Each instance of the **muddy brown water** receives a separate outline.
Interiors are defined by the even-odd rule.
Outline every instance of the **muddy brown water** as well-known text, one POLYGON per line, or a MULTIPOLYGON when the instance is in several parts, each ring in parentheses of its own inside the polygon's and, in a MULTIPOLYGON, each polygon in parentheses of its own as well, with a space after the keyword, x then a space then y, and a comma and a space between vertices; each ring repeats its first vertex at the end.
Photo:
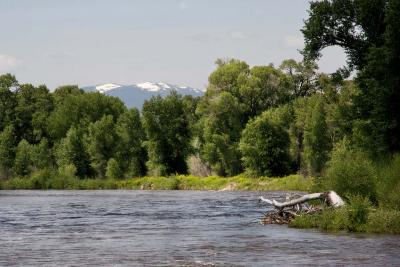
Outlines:
MULTIPOLYGON (((258 203, 257 198, 261 192, 163 191, 105 191, 0 191, 0 266, 278 266, 312 266, 316 265, 331 266, 400 266, 400 236, 390 235, 371 235, 327 234, 312 230, 301 230, 275 225, 261 225, 257 222, 268 207, 258 203)), ((285 192, 263 192, 264 197, 279 198, 284 197, 285 192)))

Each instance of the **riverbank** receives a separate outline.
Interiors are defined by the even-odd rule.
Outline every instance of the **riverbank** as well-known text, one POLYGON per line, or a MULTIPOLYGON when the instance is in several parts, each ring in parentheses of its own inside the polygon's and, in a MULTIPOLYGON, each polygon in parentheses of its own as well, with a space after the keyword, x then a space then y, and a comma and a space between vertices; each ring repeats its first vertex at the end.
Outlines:
POLYGON ((119 180, 107 179, 79 179, 74 177, 62 176, 53 176, 42 174, 35 175, 30 178, 16 178, 8 180, 4 180, 0 182, 0 189, 6 189, 10 190, 19 189, 63 189, 86 190, 116 189, 137 190, 222 190, 226 191, 237 190, 251 190, 256 191, 277 190, 300 191, 310 191, 314 181, 310 178, 306 178, 300 175, 291 175, 280 178, 272 178, 266 177, 252 178, 241 175, 233 177, 220 177, 216 176, 200 177, 184 175, 165 177, 144 177, 119 180))
POLYGON ((367 208, 356 207, 350 203, 347 207, 336 209, 326 208, 320 213, 303 215, 296 218, 289 224, 289 227, 304 229, 315 228, 324 232, 328 232, 332 233, 339 232, 369 233, 392 234, 400 234, 400 211, 394 210, 389 210, 381 208, 365 207, 367 208))

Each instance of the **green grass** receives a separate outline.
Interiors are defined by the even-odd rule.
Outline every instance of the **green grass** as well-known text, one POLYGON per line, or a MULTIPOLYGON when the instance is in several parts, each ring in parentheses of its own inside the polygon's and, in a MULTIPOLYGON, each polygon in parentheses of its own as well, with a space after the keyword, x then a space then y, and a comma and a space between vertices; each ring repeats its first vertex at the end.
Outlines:
POLYGON ((330 232, 336 232, 340 231, 366 233, 383 233, 400 234, 400 211, 396 210, 389 210, 382 208, 374 208, 367 199, 359 196, 353 196, 345 207, 333 209, 335 208, 326 207, 322 212, 309 215, 303 215, 295 218, 289 225, 290 227, 297 228, 317 228, 323 231, 330 232))
POLYGON ((266 177, 252 178, 241 175, 233 177, 220 177, 216 176, 202 177, 197 177, 189 175, 183 175, 167 177, 144 177, 119 180, 107 179, 80 179, 66 175, 61 175, 47 171, 41 171, 28 178, 16 178, 0 181, 0 189, 121 189, 144 190, 221 190, 225 189, 230 190, 280 190, 309 191, 313 184, 313 180, 299 175, 292 175, 280 178, 270 178, 266 177))
POLYGON ((306 229, 309 228, 316 228, 326 232, 338 232, 340 231, 366 233, 377 233, 400 234, 400 212, 396 210, 373 209, 369 213, 368 218, 365 223, 355 226, 350 221, 345 208, 339 209, 326 209, 322 212, 318 214, 300 216, 293 220, 289 225, 289 227, 306 229))

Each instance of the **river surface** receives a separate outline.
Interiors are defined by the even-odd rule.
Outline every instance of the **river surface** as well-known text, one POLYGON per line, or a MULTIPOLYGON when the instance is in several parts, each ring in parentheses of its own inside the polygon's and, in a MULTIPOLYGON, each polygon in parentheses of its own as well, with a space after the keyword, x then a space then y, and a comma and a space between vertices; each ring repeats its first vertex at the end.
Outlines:
MULTIPOLYGON (((167 191, 108 191, 0 191, 0 266, 278 266, 308 266, 313 265, 336 266, 350 265, 365 266, 400 266, 400 237, 387 235, 341 235, 326 234, 311 230, 301 230, 275 225, 261 225, 257 222, 268 208, 257 201, 260 192, 167 191)), ((264 197, 279 198, 285 196, 285 192, 263 192, 264 197)))

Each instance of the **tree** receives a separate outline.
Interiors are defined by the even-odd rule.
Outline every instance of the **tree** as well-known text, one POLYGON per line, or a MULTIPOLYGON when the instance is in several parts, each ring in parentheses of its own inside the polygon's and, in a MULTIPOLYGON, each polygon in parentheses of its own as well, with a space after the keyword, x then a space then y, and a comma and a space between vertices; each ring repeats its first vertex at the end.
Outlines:
POLYGON ((116 125, 117 145, 115 157, 123 174, 128 177, 134 177, 146 175, 146 168, 145 164, 147 160, 146 152, 143 144, 145 137, 145 133, 141 121, 139 112, 136 108, 132 108, 124 113, 119 117, 116 125))
POLYGON ((245 115, 245 121, 260 114, 264 111, 270 108, 276 107, 279 105, 287 103, 290 100, 289 81, 286 75, 281 71, 271 66, 256 66, 252 68, 247 76, 243 75, 239 78, 240 84, 239 95, 238 100, 243 104, 245 115))
POLYGON ((142 112, 143 116, 143 126, 148 140, 144 142, 148 152, 149 159, 148 164, 149 169, 158 175, 165 175, 177 173, 187 173, 187 166, 186 159, 191 149, 190 143, 191 135, 188 118, 185 112, 182 98, 177 92, 173 92, 163 99, 160 96, 154 97, 144 103, 142 112))
POLYGON ((0 132, 9 125, 13 125, 15 120, 15 106, 17 105, 16 101, 15 94, 12 90, 18 87, 18 82, 14 76, 10 74, 6 74, 4 75, 0 75, 0 132))
POLYGON ((31 146, 32 160, 32 167, 37 170, 41 170, 49 167, 52 166, 52 154, 50 149, 49 144, 46 138, 42 138, 39 144, 33 145, 31 146))
POLYGON ((30 84, 25 84, 20 86, 16 93, 17 105, 15 109, 16 119, 15 126, 19 139, 24 139, 33 144, 39 143, 42 138, 47 136, 47 119, 53 109, 53 103, 52 98, 46 86, 42 85, 37 88, 30 84))
POLYGON ((278 69, 274 68, 272 64, 268 66, 255 66, 251 68, 245 62, 238 60, 232 59, 230 60, 216 60, 217 68, 209 77, 209 83, 205 97, 212 97, 220 94, 224 92, 228 92, 238 100, 243 106, 244 117, 245 123, 249 119, 258 115, 267 109, 290 101, 289 89, 290 81, 285 73, 278 69))
POLYGON ((73 95, 80 95, 85 93, 84 90, 80 89, 77 85, 63 85, 65 86, 61 86, 55 89, 52 95, 54 99, 55 106, 61 105, 65 100, 68 96, 73 95))
POLYGON ((213 171, 220 175, 234 175, 239 173, 242 169, 240 160, 241 156, 238 148, 238 144, 240 137, 241 130, 243 129, 243 110, 237 99, 231 94, 227 92, 222 92, 221 94, 208 98, 204 98, 198 107, 196 112, 200 117, 198 128, 200 132, 199 136, 200 148, 200 157, 210 165, 213 171))
POLYGON ((309 171, 313 174, 317 175, 321 174, 322 169, 329 158, 329 153, 331 149, 331 145, 328 132, 328 129, 325 118, 326 117, 325 113, 323 100, 319 97, 315 96, 312 100, 310 108, 310 116, 306 119, 304 129, 304 155, 309 171))
POLYGON ((289 82, 290 94, 293 99, 295 98, 309 96, 315 93, 317 88, 315 84, 317 79, 317 75, 316 71, 318 67, 316 63, 311 61, 300 62, 296 62, 296 61, 292 59, 287 59, 289 60, 284 60, 281 64, 279 68, 287 74, 289 82))
POLYGON ((249 73, 249 67, 246 62, 234 59, 225 60, 217 59, 216 63, 218 67, 209 77, 209 85, 206 94, 211 94, 225 92, 230 92, 233 96, 238 97, 240 96, 239 88, 240 86, 240 80, 242 76, 246 77, 249 73))
POLYGON ((108 161, 106 171, 106 177, 110 179, 119 179, 123 178, 123 173, 117 161, 113 158, 112 158, 108 161))
POLYGON ((315 59, 321 56, 321 50, 330 46, 339 46, 343 48, 348 56, 349 68, 355 67, 360 70, 367 64, 367 56, 371 47, 380 47, 384 40, 383 36, 386 28, 385 17, 386 6, 391 2, 397 2, 390 0, 325 0, 312 2, 310 4, 309 18, 305 22, 305 24, 302 30, 305 38, 305 47, 303 52, 307 59, 315 59))
POLYGON ((64 94, 61 101, 59 97, 55 97, 57 101, 60 101, 53 112, 51 114, 48 119, 48 131, 53 140, 58 141, 66 136, 66 134, 71 127, 80 128, 86 128, 89 124, 99 120, 106 115, 112 115, 115 122, 122 113, 126 111, 126 108, 121 100, 115 97, 108 96, 98 93, 78 93, 75 89, 71 89, 72 93, 70 94, 66 93, 67 89, 62 89, 58 94, 64 94))
POLYGON ((356 140, 362 148, 367 150, 373 155, 381 155, 400 151, 400 114, 399 110, 400 96, 400 80, 398 72, 400 65, 400 23, 398 18, 400 14, 400 4, 398 0, 360 0, 356 1, 350 0, 312 1, 310 8, 310 16, 302 29, 305 39, 305 47, 303 52, 306 58, 313 59, 320 57, 322 48, 333 46, 340 46, 345 50, 348 60, 348 69, 358 69, 356 81, 360 92, 354 96, 354 113, 357 120, 354 129, 356 140))
POLYGON ((98 177, 104 178, 105 176, 107 164, 108 160, 114 156, 115 149, 116 145, 116 136, 114 128, 115 126, 112 115, 106 115, 100 120, 90 124, 89 127, 87 136, 86 141, 87 150, 90 157, 91 162, 91 166, 95 171, 98 177))
POLYGON ((14 165, 14 171, 16 175, 23 177, 30 175, 30 174, 32 170, 31 162, 32 164, 31 151, 31 145, 24 139, 19 142, 19 143, 16 150, 16 153, 14 165))
POLYGON ((62 139, 56 148, 56 161, 59 168, 64 168, 71 165, 75 166, 77 176, 81 177, 90 176, 92 173, 90 165, 90 160, 84 142, 84 131, 81 129, 72 127, 69 130, 65 138, 62 139))
POLYGON ((11 175, 14 162, 15 154, 15 142, 16 142, 14 134, 14 130, 12 126, 7 126, 0 134, 0 178, 10 178, 11 175))
POLYGON ((281 176, 287 174, 291 165, 289 153, 289 147, 290 141, 287 131, 278 123, 273 120, 270 112, 264 112, 263 114, 249 121, 242 133, 242 136, 240 140, 240 150, 243 156, 242 159, 247 171, 252 174, 258 176, 281 176))

